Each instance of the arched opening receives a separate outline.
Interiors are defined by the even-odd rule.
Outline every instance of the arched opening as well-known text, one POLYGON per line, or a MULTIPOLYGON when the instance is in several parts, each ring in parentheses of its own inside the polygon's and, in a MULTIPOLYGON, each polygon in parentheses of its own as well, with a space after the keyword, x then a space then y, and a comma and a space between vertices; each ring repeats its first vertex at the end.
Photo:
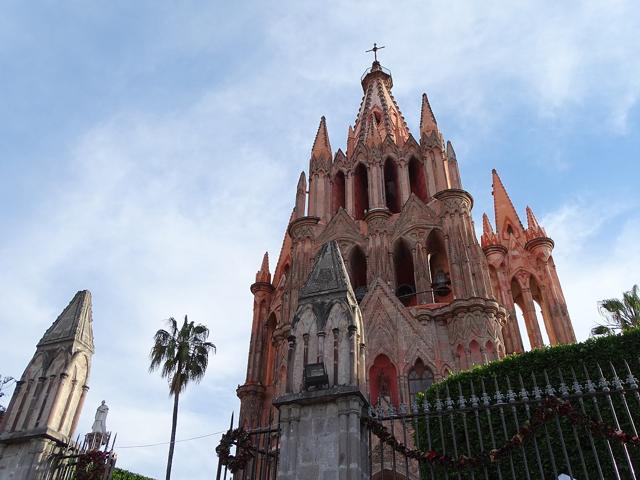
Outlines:
POLYGON ((493 296, 496 300, 500 302, 501 300, 500 292, 500 288, 497 271, 492 265, 489 265, 489 274, 492 291, 493 296))
POLYGON ((363 299, 367 291, 367 262, 365 254, 357 244, 352 250, 349 263, 350 269, 352 287, 356 296, 358 303, 363 299))
POLYGON ((367 169, 361 162, 355 170, 354 175, 354 217, 357 221, 363 219, 369 208, 368 177, 367 169))
POLYGON ((530 278, 530 290, 536 309, 536 314, 544 345, 552 345, 550 331, 553 327, 550 321, 550 317, 545 308, 543 308, 544 303, 543 302, 542 293, 536 279, 533 275, 530 278))
POLYGON ((531 345, 527 327, 524 317, 523 306, 524 306, 522 292, 520 285, 514 277, 511 283, 511 292, 514 305, 513 315, 516 317, 510 321, 517 323, 517 328, 522 344, 524 351, 531 351, 531 345))
POLYGON ((397 242, 394 254, 394 262, 396 277, 396 295, 405 306, 413 306, 417 304, 413 257, 405 241, 401 239, 397 242))
POLYGON ((433 292, 434 301, 437 303, 450 303, 453 299, 453 292, 451 288, 449 265, 444 240, 440 231, 434 229, 428 236, 426 245, 428 256, 429 269, 433 292))
POLYGON ((412 157, 409 163, 409 169, 408 167, 410 186, 411 192, 423 201, 426 202, 428 198, 425 174, 423 164, 416 157, 412 157))
POLYGON ((339 171, 333 178, 332 187, 332 211, 334 215, 341 208, 346 208, 345 197, 345 177, 343 172, 339 171))
POLYGON ((408 383, 410 399, 412 403, 416 400, 416 396, 418 393, 426 391, 434 382, 434 375, 430 368, 425 366, 422 360, 418 358, 408 374, 408 383))
POLYGON ((398 170, 395 161, 391 158, 387 158, 384 165, 384 175, 385 199, 387 208, 393 213, 399 213, 401 208, 400 201, 398 178, 398 170))
POLYGON ((271 385, 274 381, 273 377, 275 366, 275 348, 273 344, 273 334, 277 325, 277 319, 274 311, 272 312, 267 320, 265 324, 265 334, 264 343, 266 351, 265 359, 266 361, 265 365, 264 382, 265 385, 271 385))
POLYGON ((369 373, 370 396, 372 405, 390 403, 395 406, 399 405, 398 385, 397 378, 397 372, 396 368, 389 358, 385 354, 381 354, 376 357, 373 364, 370 368, 369 373))
POLYGON ((470 355, 471 365, 479 365, 483 363, 483 360, 480 346, 478 342, 474 340, 472 340, 469 345, 470 355))
POLYGON ((487 360, 488 361, 492 361, 496 359, 496 353, 493 342, 489 340, 486 342, 485 349, 485 353, 487 360))
POLYGON ((460 370, 465 370, 468 366, 464 348, 460 343, 457 347, 456 351, 456 355, 458 362, 458 366, 460 370))

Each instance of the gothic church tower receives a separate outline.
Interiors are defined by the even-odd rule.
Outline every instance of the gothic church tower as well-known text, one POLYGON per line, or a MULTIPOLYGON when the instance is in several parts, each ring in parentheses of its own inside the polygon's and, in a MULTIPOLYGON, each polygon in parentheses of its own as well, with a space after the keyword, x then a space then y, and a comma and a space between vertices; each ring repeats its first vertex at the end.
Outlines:
POLYGON ((46 332, 36 347, 36 351, 16 387, 0 428, 0 479, 24 480, 38 478, 39 468, 56 446, 66 444, 74 434, 88 388, 91 360, 94 351, 92 325, 91 292, 78 291, 69 304, 46 332))
MULTIPOLYGON (((523 228, 513 210, 504 206, 502 185, 494 174, 494 194, 499 235, 491 233, 487 218, 481 247, 475 233, 471 215, 473 197, 463 189, 456 154, 450 141, 445 143, 426 95, 422 97, 419 137, 413 137, 393 96, 391 75, 376 59, 361 80, 364 95, 354 125, 349 127, 345 149, 332 150, 325 118, 321 118, 311 152, 308 176, 303 171, 298 182, 295 205, 272 277, 266 253, 251 290, 254 295, 253 322, 246 381, 237 391, 241 401, 241 421, 246 427, 266 424, 273 400, 287 394, 288 340, 300 299, 300 293, 322 246, 334 240, 340 248, 363 319, 363 334, 367 338, 364 380, 370 402, 409 403, 417 393, 452 372, 523 350, 513 305, 521 305, 535 346, 541 345, 533 303, 538 300, 552 344, 575 341, 573 332, 550 253, 553 245, 532 215, 528 229, 523 228)), ((318 338, 330 338, 331 332, 317 331, 318 338)))

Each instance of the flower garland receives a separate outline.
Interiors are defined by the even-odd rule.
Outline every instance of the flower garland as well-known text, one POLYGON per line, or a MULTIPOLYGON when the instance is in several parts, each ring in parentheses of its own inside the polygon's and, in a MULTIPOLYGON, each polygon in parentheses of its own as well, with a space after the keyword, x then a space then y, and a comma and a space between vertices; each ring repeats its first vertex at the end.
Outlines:
POLYGON ((569 401, 563 401, 553 396, 545 398, 541 405, 534 410, 531 420, 522 425, 516 434, 501 447, 485 452, 473 457, 462 455, 455 458, 433 450, 426 451, 417 449, 411 449, 399 442, 389 430, 377 420, 370 418, 364 420, 372 433, 378 437, 380 441, 392 447, 395 451, 415 460, 425 460, 432 464, 458 470, 472 468, 497 462, 509 454, 511 450, 520 445, 546 423, 558 416, 567 417, 573 425, 582 426, 590 431, 594 435, 634 446, 640 446, 640 437, 623 432, 604 423, 596 421, 576 410, 569 401))
POLYGON ((78 480, 101 480, 105 475, 109 453, 96 450, 92 450, 78 455, 76 460, 75 479, 78 480))
POLYGON ((233 430, 227 431, 222 437, 220 443, 216 449, 220 463, 228 468, 232 475, 243 469, 247 463, 253 456, 253 446, 249 434, 240 427, 233 430), (237 446, 236 455, 231 455, 231 448, 234 444, 237 446))

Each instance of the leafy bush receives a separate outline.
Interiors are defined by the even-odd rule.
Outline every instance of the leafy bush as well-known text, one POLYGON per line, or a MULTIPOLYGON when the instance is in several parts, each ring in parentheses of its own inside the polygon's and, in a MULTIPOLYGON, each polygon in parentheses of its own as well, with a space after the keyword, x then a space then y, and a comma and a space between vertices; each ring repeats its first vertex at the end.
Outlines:
MULTIPOLYGON (((562 385, 566 386, 572 395, 574 381, 584 388, 589 380, 597 385, 603 376, 610 382, 614 377, 614 371, 623 382, 628 376, 627 363, 634 373, 640 372, 640 329, 633 329, 623 334, 591 339, 581 343, 544 348, 521 354, 510 355, 503 359, 453 375, 429 388, 418 401, 423 406, 426 399, 432 411, 438 403, 442 408, 441 413, 422 417, 416 423, 416 443, 419 448, 445 454, 451 457, 474 457, 506 444, 528 420, 538 405, 533 392, 535 387, 541 388, 543 397, 548 394, 547 383, 554 387, 556 396, 562 396, 562 385), (491 404, 495 405, 498 390, 503 397, 504 405, 494 406, 489 410, 482 408, 482 396, 484 392, 491 397, 491 404), (523 402, 520 394, 523 389, 527 391, 530 402, 523 402), (479 409, 473 409, 470 400, 475 395, 479 409), (459 408, 461 399, 465 400, 465 410, 459 408), (455 409, 446 409, 455 404, 455 409)), ((629 447, 628 456, 621 443, 609 442, 571 424, 566 418, 558 418, 513 451, 508 459, 504 459, 499 466, 493 464, 486 467, 489 478, 496 478, 500 475, 510 478, 557 478, 558 473, 571 471, 576 478, 588 477, 601 470, 605 478, 613 477, 614 461, 624 479, 629 472, 631 462, 636 470, 640 464, 640 453, 636 447, 629 447)), ((571 401, 575 408, 588 417, 616 428, 619 421, 621 430, 633 433, 634 425, 640 425, 640 394, 627 395, 617 392, 614 385, 610 385, 611 396, 584 396, 571 401)), ((467 470, 459 478, 474 478, 467 470)), ((431 467, 425 467, 424 478, 431 478, 427 473, 431 467)), ((475 470, 476 475, 483 477, 483 469, 475 470)))
POLYGON ((154 479, 119 468, 115 468, 112 474, 111 480, 154 480, 154 479))

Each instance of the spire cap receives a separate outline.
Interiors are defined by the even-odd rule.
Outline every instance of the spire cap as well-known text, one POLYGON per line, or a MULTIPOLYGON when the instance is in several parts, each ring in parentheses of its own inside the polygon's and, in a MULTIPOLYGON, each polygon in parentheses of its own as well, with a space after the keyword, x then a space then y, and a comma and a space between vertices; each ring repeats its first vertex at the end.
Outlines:
POLYGON ((432 132, 437 130, 437 122, 434 115, 432 110, 426 93, 423 93, 422 98, 421 116, 420 123, 420 132, 421 136, 430 134, 432 132))
POLYGON ((37 345, 39 347, 64 342, 75 341, 79 341, 93 351, 92 311, 92 298, 89 290, 83 290, 77 292, 71 301, 45 333, 37 345))
POLYGON ((329 137, 326 125, 326 120, 323 115, 320 120, 319 126, 317 131, 312 149, 312 157, 321 158, 332 157, 332 152, 329 140, 329 137))

